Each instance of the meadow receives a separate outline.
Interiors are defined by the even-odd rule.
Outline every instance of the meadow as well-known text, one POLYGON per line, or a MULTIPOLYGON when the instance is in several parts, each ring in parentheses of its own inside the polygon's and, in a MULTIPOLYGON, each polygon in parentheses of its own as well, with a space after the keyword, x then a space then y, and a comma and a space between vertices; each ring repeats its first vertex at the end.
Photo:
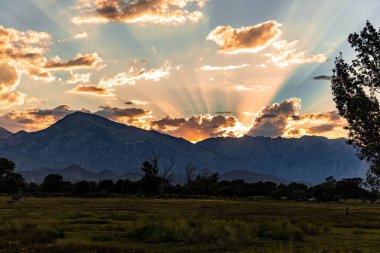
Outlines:
POLYGON ((15 204, 7 203, 8 197, 0 197, 0 252, 32 252, 41 253, 56 252, 86 253, 95 252, 113 253, 126 252, 139 253, 162 252, 326 252, 380 252, 380 205, 361 202, 350 203, 350 215, 346 214, 347 203, 325 203, 301 202, 249 199, 243 200, 209 199, 152 199, 125 197, 111 198, 72 198, 66 197, 26 198, 15 204))

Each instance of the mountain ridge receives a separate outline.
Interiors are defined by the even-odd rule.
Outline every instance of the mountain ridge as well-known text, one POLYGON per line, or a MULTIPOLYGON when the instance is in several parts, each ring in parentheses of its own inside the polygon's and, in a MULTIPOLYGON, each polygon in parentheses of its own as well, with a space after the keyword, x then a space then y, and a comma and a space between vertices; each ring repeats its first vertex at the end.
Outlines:
POLYGON ((15 161, 18 170, 37 170, 44 168, 63 169, 75 164, 87 169, 94 173, 98 173, 105 170, 113 171, 117 174, 136 173, 144 160, 148 159, 153 153, 160 154, 162 167, 172 160, 175 160, 175 172, 182 175, 187 163, 191 163, 198 168, 221 173, 240 170, 272 175, 288 181, 304 181, 314 183, 321 182, 326 176, 334 176, 338 178, 364 176, 366 164, 356 158, 354 149, 345 143, 345 139, 328 139, 323 137, 307 136, 297 139, 259 137, 225 138, 212 138, 194 144, 184 139, 171 136, 150 130, 145 130, 112 121, 97 115, 81 112, 75 112, 58 121, 46 129, 34 132, 18 132, 1 141, 0 150, 0 155, 15 161))

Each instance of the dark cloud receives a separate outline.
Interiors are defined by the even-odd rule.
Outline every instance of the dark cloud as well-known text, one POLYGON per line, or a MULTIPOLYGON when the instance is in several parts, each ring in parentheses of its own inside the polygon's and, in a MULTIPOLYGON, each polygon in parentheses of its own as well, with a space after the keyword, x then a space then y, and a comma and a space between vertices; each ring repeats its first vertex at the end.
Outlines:
POLYGON ((299 113, 300 105, 301 100, 297 98, 292 98, 283 101, 283 102, 265 107, 260 111, 259 116, 255 119, 252 127, 248 133, 248 135, 252 136, 256 136, 275 137, 282 136, 286 132, 286 128, 290 120, 291 120, 299 113))
POLYGON ((313 77, 313 80, 322 80, 331 81, 332 76, 331 78, 331 76, 322 75, 320 76, 313 77))
MULTIPOLYGON (((202 18, 202 14, 198 11, 191 11, 185 8, 189 5, 197 5, 202 8, 205 0, 136 0, 132 1, 114 0, 101 0, 99 1, 86 1, 87 4, 81 5, 87 9, 81 12, 83 14, 88 14, 75 17, 71 20, 76 24, 89 23, 125 22, 128 23, 148 23, 171 24, 181 24, 187 21, 197 22, 202 18)), ((81 6, 77 7, 80 9, 81 6)))
POLYGON ((150 120, 152 112, 151 111, 140 108, 123 108, 106 105, 107 106, 101 106, 99 111, 98 111, 94 113, 98 115, 116 121, 123 123, 130 124, 142 128, 149 128, 149 125, 147 121, 150 120))

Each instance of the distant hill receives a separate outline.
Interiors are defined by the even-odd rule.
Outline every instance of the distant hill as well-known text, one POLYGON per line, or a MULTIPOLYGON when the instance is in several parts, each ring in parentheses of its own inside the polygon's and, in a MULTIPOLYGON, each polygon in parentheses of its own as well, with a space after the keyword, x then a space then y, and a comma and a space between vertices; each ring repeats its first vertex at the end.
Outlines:
POLYGON ((273 175, 269 175, 260 173, 253 172, 242 170, 232 170, 234 171, 230 171, 223 173, 219 176, 219 180, 221 181, 226 180, 224 181, 243 180, 248 183, 254 183, 262 181, 263 182, 269 181, 270 182, 286 184, 290 183, 290 182, 279 178, 273 175))
MULTIPOLYGON (((367 165, 356 157, 353 148, 345 143, 344 139, 331 140, 321 137, 304 137, 296 139, 253 137, 233 138, 218 138, 210 139, 194 144, 182 139, 159 133, 155 131, 148 131, 123 124, 117 123, 96 115, 81 112, 77 112, 67 116, 46 129, 30 133, 24 131, 13 134, 0 141, 0 157, 7 157, 16 162, 18 170, 39 170, 43 168, 50 168, 55 171, 65 169, 71 165, 76 164, 92 173, 99 173, 103 171, 112 171, 116 174, 138 178, 142 162, 148 158, 153 152, 161 155, 161 167, 165 165, 172 158, 175 162, 175 173, 178 178, 183 177, 183 172, 186 165, 191 163, 200 169, 206 168, 213 172, 246 171, 270 175, 289 181, 304 181, 312 183, 322 182, 326 176, 334 176, 338 178, 363 176, 367 165)), ((77 174, 82 175, 79 168, 77 174)))
POLYGON ((358 177, 363 177, 368 165, 364 162, 359 160, 355 155, 355 150, 346 143, 345 139, 328 139, 323 137, 307 136, 298 139, 292 138, 280 138, 250 137, 246 136, 242 138, 216 138, 210 139, 197 143, 198 146, 214 152, 224 157, 228 157, 230 162, 224 165, 232 170, 245 170, 254 171, 259 173, 270 174, 291 181, 304 181, 314 183, 322 182, 329 175, 339 178, 358 177))
POLYGON ((98 173, 94 173, 84 169, 78 165, 73 165, 61 170, 56 170, 45 168, 37 170, 29 171, 20 171, 20 174, 29 182, 41 183, 46 176, 50 174, 57 174, 62 176, 65 181, 76 182, 85 180, 88 181, 99 181, 105 179, 116 180, 120 178, 117 174, 112 171, 102 171, 98 173))

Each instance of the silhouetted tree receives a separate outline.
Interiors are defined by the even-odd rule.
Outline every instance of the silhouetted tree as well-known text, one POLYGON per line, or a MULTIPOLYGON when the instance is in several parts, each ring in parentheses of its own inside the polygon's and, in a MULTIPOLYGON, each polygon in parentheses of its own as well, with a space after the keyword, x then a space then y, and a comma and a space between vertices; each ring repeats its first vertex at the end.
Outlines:
POLYGON ((341 198, 346 199, 344 200, 365 198, 366 196, 366 192, 362 187, 363 183, 363 179, 359 178, 351 178, 349 179, 345 179, 341 180, 336 183, 335 193, 341 198))
POLYGON ((137 182, 133 182, 127 179, 123 180, 121 179, 117 181, 115 185, 115 189, 116 193, 121 194, 136 194, 140 191, 140 187, 138 183, 137 182))
POLYGON ((159 190, 159 194, 161 194, 165 193, 166 189, 171 185, 174 175, 174 167, 175 163, 174 159, 170 159, 164 166, 163 170, 160 176, 160 183, 159 190))
POLYGON ((313 194, 317 201, 333 201, 338 199, 335 192, 337 182, 335 178, 331 177, 327 177, 329 178, 326 178, 324 183, 314 186, 312 190, 313 194))
POLYGON ((77 196, 88 196, 95 192, 96 192, 96 186, 97 186, 95 182, 81 181, 78 182, 72 185, 72 193, 77 196))
POLYGON ((159 155, 152 155, 152 156, 149 161, 145 161, 142 165, 141 169, 144 173, 144 175, 140 181, 142 191, 144 194, 153 195, 157 195, 159 192, 160 183, 161 179, 162 178, 158 177, 159 166, 158 164, 160 157, 159 155))
POLYGON ((108 193, 109 194, 113 193, 114 191, 114 184, 112 180, 103 180, 99 182, 98 183, 98 187, 100 191, 104 191, 108 193))
POLYGON ((66 183, 63 181, 63 177, 61 175, 55 174, 49 174, 49 175, 45 177, 41 185, 42 191, 48 193, 60 193, 64 192, 64 187, 66 183))
POLYGON ((357 148, 359 157, 368 161, 370 165, 370 169, 367 174, 369 184, 373 187, 374 190, 379 190, 380 162, 380 109, 379 105, 380 79, 380 31, 376 30, 367 20, 366 26, 358 33, 349 34, 348 41, 357 53, 356 57, 351 64, 345 62, 341 53, 335 60, 335 69, 333 70, 332 85, 332 90, 339 114, 347 120, 348 126, 349 143, 353 145, 357 148))
POLYGON ((287 186, 287 199, 292 200, 298 200, 307 201, 309 196, 308 192, 308 188, 305 184, 293 182, 287 186))
POLYGON ((207 169, 203 169, 201 174, 197 175, 196 179, 195 180, 191 182, 191 186, 184 186, 190 189, 191 194, 200 195, 215 195, 218 189, 218 184, 219 174, 217 173, 210 174, 207 169))
POLYGON ((6 158, 0 158, 0 192, 3 193, 11 194, 15 194, 20 192, 24 186, 24 179, 21 175, 14 172, 15 168, 15 163, 12 161, 6 158))

